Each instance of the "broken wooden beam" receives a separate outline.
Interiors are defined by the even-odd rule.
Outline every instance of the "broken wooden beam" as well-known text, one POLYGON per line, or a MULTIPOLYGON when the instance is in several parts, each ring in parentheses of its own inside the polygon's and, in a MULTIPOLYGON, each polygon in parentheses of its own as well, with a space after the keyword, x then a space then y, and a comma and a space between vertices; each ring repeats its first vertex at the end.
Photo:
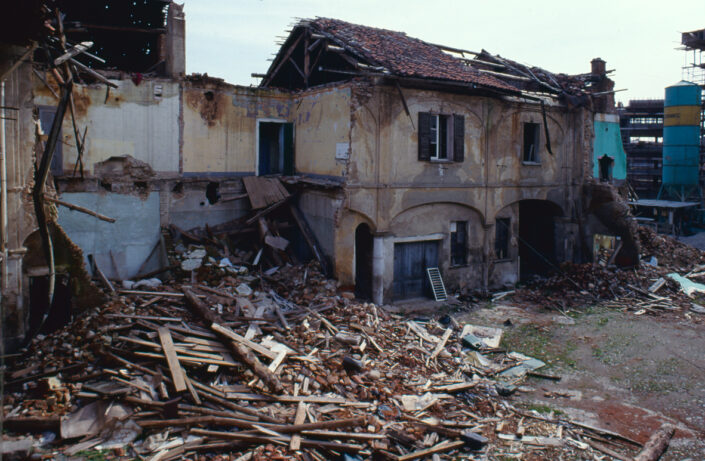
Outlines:
MULTIPOLYGON (((307 415, 306 410, 307 405, 303 402, 299 402, 296 412, 295 416, 294 425, 299 425, 304 423, 307 415)), ((302 439, 300 435, 294 435, 291 439, 289 447, 290 451, 296 451, 300 449, 302 439)))
POLYGON ((305 218, 296 205, 289 203, 289 210, 302 234, 304 239, 321 266, 322 272, 327 276, 331 276, 332 273, 331 268, 316 239, 305 218))
POLYGON ((76 205, 45 195, 44 199, 50 202, 63 206, 72 210, 80 212, 97 218, 104 221, 111 223, 115 223, 116 219, 101 214, 84 207, 76 205))
POLYGON ((170 332, 168 327, 163 326, 158 328, 158 333, 162 348, 167 361, 172 378, 175 391, 178 393, 187 390, 186 382, 184 378, 184 374, 178 359, 170 332))
POLYGON ((396 461, 407 461, 425 458, 431 455, 438 453, 449 451, 463 446, 465 442, 461 441, 444 441, 432 447, 407 454, 408 455, 398 456, 396 461))
POLYGON ((248 366, 254 374, 258 377, 275 393, 282 394, 284 389, 278 376, 270 371, 267 367, 262 364, 249 347, 233 340, 231 336, 236 334, 228 328, 221 325, 225 322, 191 291, 185 288, 184 292, 186 304, 191 310, 209 323, 212 330, 219 334, 222 338, 226 338, 224 342, 235 356, 239 360, 248 366))
POLYGON ((675 427, 670 424, 666 424, 653 434, 652 435, 644 446, 642 450, 634 459, 634 461, 657 461, 666 450, 671 439, 675 431, 675 427))

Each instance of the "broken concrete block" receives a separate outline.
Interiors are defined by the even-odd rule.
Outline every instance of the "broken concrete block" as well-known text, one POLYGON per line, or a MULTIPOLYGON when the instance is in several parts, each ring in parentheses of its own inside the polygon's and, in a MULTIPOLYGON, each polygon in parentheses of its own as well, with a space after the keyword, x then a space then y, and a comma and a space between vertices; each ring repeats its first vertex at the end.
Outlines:
POLYGON ((482 340, 473 334, 469 333, 462 337, 462 341, 465 346, 475 349, 480 349, 488 347, 482 340))
POLYGON ((253 291, 252 290, 247 284, 243 283, 239 284, 236 288, 237 293, 241 296, 248 296, 252 295, 253 291))

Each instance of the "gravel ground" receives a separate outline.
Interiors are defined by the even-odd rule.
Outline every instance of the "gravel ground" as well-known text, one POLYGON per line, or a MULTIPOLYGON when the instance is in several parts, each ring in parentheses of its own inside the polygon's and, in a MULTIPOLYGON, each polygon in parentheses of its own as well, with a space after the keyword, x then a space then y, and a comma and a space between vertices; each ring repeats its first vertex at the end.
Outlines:
POLYGON ((552 311, 499 304, 459 316, 458 321, 503 328, 505 332, 504 347, 541 359, 550 365, 544 369, 548 373, 562 376, 560 383, 530 377, 525 384, 525 391, 510 398, 530 408, 554 409, 574 420, 596 425, 628 436, 642 443, 666 421, 676 424, 677 433, 663 460, 705 459, 705 357, 702 353, 705 334, 705 317, 696 314, 664 313, 657 316, 637 315, 600 307, 575 310, 565 317, 552 311), (511 328, 504 325, 506 320, 511 320, 511 328))
POLYGON ((705 232, 701 232, 690 236, 682 236, 678 237, 678 240, 701 250, 705 250, 705 232))

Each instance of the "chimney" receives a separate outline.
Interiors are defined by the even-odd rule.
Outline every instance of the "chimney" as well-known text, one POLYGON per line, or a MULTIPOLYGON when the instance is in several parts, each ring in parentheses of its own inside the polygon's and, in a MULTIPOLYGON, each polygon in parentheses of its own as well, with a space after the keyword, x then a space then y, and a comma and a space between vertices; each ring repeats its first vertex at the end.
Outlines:
POLYGON ((599 57, 594 59, 591 62, 591 73, 594 75, 605 75, 606 71, 606 62, 600 58, 599 57))

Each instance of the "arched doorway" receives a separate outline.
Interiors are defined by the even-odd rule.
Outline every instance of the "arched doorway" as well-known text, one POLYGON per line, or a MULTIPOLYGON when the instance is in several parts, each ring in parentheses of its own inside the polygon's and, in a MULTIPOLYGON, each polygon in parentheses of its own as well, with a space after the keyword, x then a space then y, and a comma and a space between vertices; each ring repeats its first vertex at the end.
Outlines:
POLYGON ((562 210, 554 203, 544 200, 521 200, 519 204, 519 246, 520 268, 520 280, 525 281, 535 275, 544 276, 555 270, 557 266, 556 249, 556 237, 555 218, 562 215, 562 210))
POLYGON ((358 298, 370 300, 372 296, 372 270, 373 248, 373 237, 370 228, 367 224, 363 223, 358 226, 355 232, 355 293, 358 298))

